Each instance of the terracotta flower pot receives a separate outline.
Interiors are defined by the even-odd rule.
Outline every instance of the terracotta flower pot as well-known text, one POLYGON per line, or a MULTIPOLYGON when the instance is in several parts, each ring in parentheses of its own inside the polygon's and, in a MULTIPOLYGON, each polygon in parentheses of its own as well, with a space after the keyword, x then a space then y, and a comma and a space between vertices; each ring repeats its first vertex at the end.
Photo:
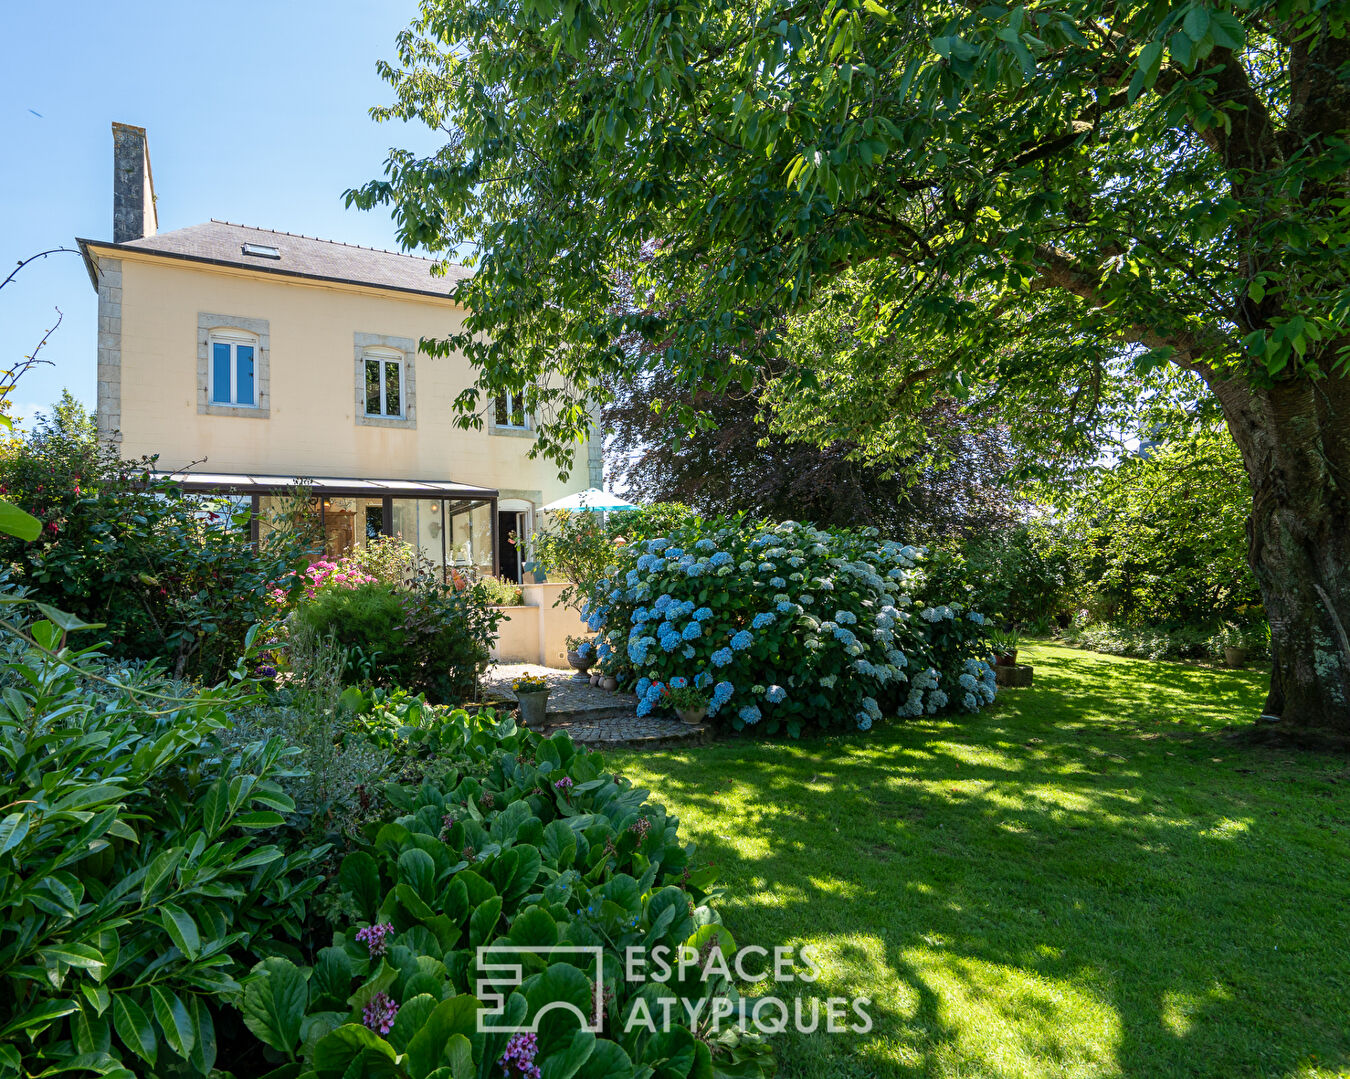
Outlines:
POLYGON ((522 724, 532 730, 543 730, 547 725, 547 701, 549 692, 547 689, 542 691, 526 692, 520 692, 516 694, 519 705, 519 716, 522 724))
POLYGON ((995 655, 995 666, 1017 666, 1017 649, 1014 649, 1009 652, 995 655))

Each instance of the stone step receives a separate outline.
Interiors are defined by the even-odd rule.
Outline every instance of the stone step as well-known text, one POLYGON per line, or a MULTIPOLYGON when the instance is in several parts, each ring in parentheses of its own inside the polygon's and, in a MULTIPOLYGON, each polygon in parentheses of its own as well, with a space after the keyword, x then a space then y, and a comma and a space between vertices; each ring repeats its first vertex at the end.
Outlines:
POLYGON ((598 722, 619 720, 636 718, 636 705, 632 704, 603 707, 548 709, 546 716, 551 724, 598 722))
MULTIPOLYGON (((610 700, 555 705, 551 698, 546 713, 550 723, 605 721, 636 719, 636 700, 620 696, 618 701, 612 699, 619 695, 607 694, 610 700)), ((513 699, 503 697, 494 704, 501 711, 515 711, 518 703, 513 699)))
POLYGON ((621 720, 602 721, 598 723, 551 724, 547 732, 565 729, 575 742, 596 749, 621 748, 636 748, 647 749, 704 744, 712 740, 712 729, 707 725, 688 726, 668 721, 639 720, 633 717, 621 720))
POLYGON ((569 672, 527 665, 497 664, 490 670, 484 680, 484 688, 493 695, 505 699, 508 707, 514 707, 514 695, 509 688, 512 680, 524 673, 544 678, 550 687, 546 716, 550 730, 565 729, 578 742, 596 748, 658 748, 662 746, 695 744, 712 739, 712 725, 688 726, 665 716, 637 717, 638 698, 630 694, 604 690, 585 683, 572 683, 569 672))

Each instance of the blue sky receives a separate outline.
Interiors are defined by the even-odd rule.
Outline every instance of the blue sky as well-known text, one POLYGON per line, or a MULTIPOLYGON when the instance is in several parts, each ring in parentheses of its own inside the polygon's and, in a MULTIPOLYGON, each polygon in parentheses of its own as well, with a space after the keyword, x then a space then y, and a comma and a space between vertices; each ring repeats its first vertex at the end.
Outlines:
MULTIPOLYGON (((394 58, 394 36, 416 15, 416 0, 257 0, 94 3, 0 4, 0 190, 0 280, 22 258, 51 247, 75 247, 74 238, 111 239, 112 121, 147 127, 161 232, 215 218, 377 247, 398 247, 389 214, 343 209, 342 191, 380 175, 391 144, 427 152, 438 142, 424 127, 371 121, 367 109, 391 100, 390 88, 375 74, 376 60, 394 58)), ((66 317, 42 355, 56 365, 31 371, 13 396, 17 414, 48 407, 65 386, 92 408, 95 399, 96 297, 79 256, 60 254, 30 265, 0 292, 0 369, 28 354, 61 309, 66 317)))

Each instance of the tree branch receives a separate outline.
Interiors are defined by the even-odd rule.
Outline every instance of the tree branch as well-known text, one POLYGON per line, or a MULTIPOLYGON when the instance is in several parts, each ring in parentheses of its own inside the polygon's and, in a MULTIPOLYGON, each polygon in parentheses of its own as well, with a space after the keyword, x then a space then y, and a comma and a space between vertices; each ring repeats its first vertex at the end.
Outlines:
POLYGON ((56 253, 69 253, 80 254, 77 250, 63 247, 59 247, 41 252, 24 259, 19 260, 15 268, 0 284, 0 289, 8 285, 25 266, 30 263, 56 253))
MULTIPOLYGON (((1068 253, 1046 245, 1036 245, 1036 254, 1045 267, 1040 276, 1033 284, 1033 290, 1048 288, 1059 288, 1076 296, 1093 307, 1104 307, 1108 299, 1100 293, 1101 278, 1099 272, 1068 253)), ((1196 357, 1201 350, 1198 342, 1192 336, 1161 332, 1155 328, 1135 323, 1126 332, 1128 339, 1149 348, 1170 348, 1172 352, 1171 362, 1186 370, 1202 373, 1208 370, 1208 366, 1196 357)))

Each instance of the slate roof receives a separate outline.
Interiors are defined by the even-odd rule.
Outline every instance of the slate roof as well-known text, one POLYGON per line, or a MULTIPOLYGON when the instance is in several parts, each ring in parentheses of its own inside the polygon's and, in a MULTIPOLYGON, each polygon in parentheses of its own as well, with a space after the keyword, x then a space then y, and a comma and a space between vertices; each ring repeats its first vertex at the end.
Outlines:
POLYGON ((202 262, 242 267, 262 272, 379 287, 440 296, 451 296, 458 281, 471 277, 471 271, 461 266, 448 266, 444 275, 434 276, 431 272, 437 261, 410 255, 214 220, 119 244, 99 244, 108 247, 142 250, 202 262), (281 258, 262 257, 243 253, 245 243, 276 249, 281 258))

